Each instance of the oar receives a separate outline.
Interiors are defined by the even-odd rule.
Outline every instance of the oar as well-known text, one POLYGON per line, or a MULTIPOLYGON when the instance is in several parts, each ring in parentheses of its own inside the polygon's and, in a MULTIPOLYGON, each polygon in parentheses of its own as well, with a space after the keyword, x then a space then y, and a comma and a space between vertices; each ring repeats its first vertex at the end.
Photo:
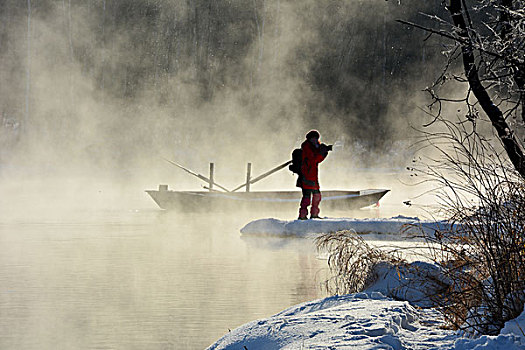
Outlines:
POLYGON ((247 186, 248 183, 253 184, 282 169, 292 163, 292 159, 278 166, 259 176, 253 179, 252 179, 248 182, 242 184, 237 187, 230 192, 234 192, 242 188, 247 186))
POLYGON ((229 190, 206 177, 200 174, 194 172, 189 169, 188 169, 181 165, 170 160, 163 158, 166 161, 176 166, 194 176, 208 183, 209 184, 211 183, 216 186, 222 189, 227 192, 230 192, 230 190, 229 190))

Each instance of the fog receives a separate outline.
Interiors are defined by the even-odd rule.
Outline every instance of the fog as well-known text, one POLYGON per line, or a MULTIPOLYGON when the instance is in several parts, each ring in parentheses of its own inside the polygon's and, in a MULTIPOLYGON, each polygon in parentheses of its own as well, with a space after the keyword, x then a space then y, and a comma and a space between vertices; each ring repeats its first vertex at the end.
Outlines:
MULTIPOLYGON (((291 151, 301 143, 306 132, 313 128, 320 130, 323 142, 343 145, 335 157, 338 166, 327 164, 329 174, 342 167, 347 175, 354 168, 379 167, 402 167, 411 156, 407 149, 413 136, 410 126, 422 116, 417 107, 425 103, 422 89, 432 75, 427 68, 439 55, 432 40, 423 43, 424 35, 394 22, 398 18, 409 18, 434 5, 419 8, 408 2, 316 1, 190 1, 186 2, 102 0, 87 3, 74 0, 27 2, 5 0, 0 7, 2 20, 0 46, 0 110, 3 116, 2 147, 0 154, 0 175, 4 180, 66 178, 87 182, 91 179, 155 186, 160 182, 169 182, 183 187, 194 186, 195 181, 163 161, 162 157, 174 160, 198 172, 206 173, 210 162, 216 162, 217 181, 229 187, 243 182, 247 162, 253 163, 255 175, 289 159, 291 151), (428 76, 419 71, 425 66, 428 76)), ((279 174, 269 182, 272 187, 294 186, 290 174, 279 174)), ((333 176, 327 176, 327 187, 341 186, 333 176)))
MULTIPOLYGON (((300 145, 309 129, 319 129, 323 143, 334 144, 334 150, 320 166, 321 189, 390 188, 380 207, 343 214, 359 217, 419 215, 415 208, 401 204, 423 192, 407 169, 418 150, 412 147, 418 128, 430 118, 419 109, 429 102, 422 90, 440 74, 443 61, 441 40, 400 24, 395 19, 428 21, 418 13, 440 10, 440 1, 328 0, 91 0, 0 0, 0 279, 0 347, 32 349, 87 348, 191 349, 204 347, 242 323, 271 315, 293 304, 322 297, 327 294, 319 287, 326 275, 326 262, 317 256, 311 239, 239 239, 239 229, 249 221, 270 215, 262 212, 224 214, 163 212, 144 191, 165 183, 177 190, 200 189, 206 184, 163 160, 171 160, 207 177, 210 162, 215 163, 215 181, 231 190, 246 180, 246 163, 251 162, 254 177, 290 159, 292 150, 300 145)), ((252 186, 252 190, 295 190, 295 175, 285 169, 252 186)), ((286 221, 296 217, 296 211, 270 214, 286 221)), ((322 210, 322 216, 343 215, 322 210)))

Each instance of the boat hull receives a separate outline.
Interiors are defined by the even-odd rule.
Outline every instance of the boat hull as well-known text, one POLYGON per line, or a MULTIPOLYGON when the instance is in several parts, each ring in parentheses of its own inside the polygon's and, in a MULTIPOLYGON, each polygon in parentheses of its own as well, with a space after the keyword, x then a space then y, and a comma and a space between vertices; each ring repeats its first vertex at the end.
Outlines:
MULTIPOLYGON (((195 212, 200 211, 216 211, 249 210, 263 210, 282 211, 297 210, 302 196, 301 191, 271 191, 235 192, 183 191, 169 191, 166 186, 161 185, 158 190, 150 190, 146 191, 161 209, 195 212)), ((333 210, 341 211, 358 209, 376 204, 390 190, 382 189, 368 189, 359 191, 352 191, 334 190, 322 191, 323 198, 321 204, 323 210, 333 210)))

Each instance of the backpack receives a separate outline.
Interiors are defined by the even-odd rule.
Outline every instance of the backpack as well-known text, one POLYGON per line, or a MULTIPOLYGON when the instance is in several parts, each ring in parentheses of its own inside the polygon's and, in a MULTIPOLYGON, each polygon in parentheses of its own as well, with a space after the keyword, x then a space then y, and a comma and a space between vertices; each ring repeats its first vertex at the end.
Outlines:
POLYGON ((292 155, 292 162, 289 167, 289 170, 292 172, 300 175, 301 174, 302 156, 302 149, 298 148, 293 150, 292 155))

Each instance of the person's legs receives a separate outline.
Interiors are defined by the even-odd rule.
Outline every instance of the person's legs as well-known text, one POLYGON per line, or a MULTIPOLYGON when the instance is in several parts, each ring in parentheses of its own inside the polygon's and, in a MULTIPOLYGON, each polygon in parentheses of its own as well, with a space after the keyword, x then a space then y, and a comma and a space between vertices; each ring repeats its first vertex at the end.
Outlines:
POLYGON ((300 204, 299 215, 299 219, 303 219, 307 218, 308 214, 308 206, 309 206, 311 202, 310 198, 311 196, 311 190, 307 189, 302 189, 302 193, 303 195, 300 204))
POLYGON ((320 208, 319 210, 319 205, 321 201, 321 194, 319 190, 313 190, 311 213, 311 217, 313 217, 314 218, 319 216, 320 208))

